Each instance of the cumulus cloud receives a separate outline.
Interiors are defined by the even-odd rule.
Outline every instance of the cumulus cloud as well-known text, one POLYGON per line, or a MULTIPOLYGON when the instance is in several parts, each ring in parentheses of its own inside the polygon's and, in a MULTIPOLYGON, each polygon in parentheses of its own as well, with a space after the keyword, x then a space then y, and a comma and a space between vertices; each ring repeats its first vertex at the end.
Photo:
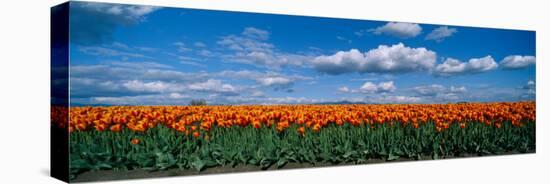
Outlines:
POLYGON ((327 56, 320 56, 315 58, 312 62, 316 70, 320 72, 329 74, 333 75, 337 75, 345 73, 357 72, 361 72, 362 66, 366 63, 364 54, 359 51, 360 50, 354 49, 349 50, 351 51, 339 51, 333 55, 327 56))
POLYGON ((408 47, 401 43, 390 46, 380 45, 378 48, 370 50, 366 53, 362 53, 356 49, 352 49, 348 51, 340 51, 332 55, 326 56, 325 55, 316 57, 312 62, 314 68, 319 72, 334 75, 356 72, 361 73, 401 73, 431 70, 435 64, 436 58, 436 53, 423 47, 415 48, 408 47))
POLYGON ((147 15, 159 9, 158 7, 139 5, 128 5, 90 2, 71 2, 71 17, 70 22, 72 29, 71 28, 70 40, 75 43, 84 45, 99 44, 113 41, 112 35, 117 28, 121 26, 129 26, 137 24, 145 20, 146 16, 147 15))
POLYGON ((525 68, 529 66, 537 64, 536 63, 536 58, 533 56, 532 56, 511 55, 506 57, 500 62, 500 66, 504 68, 505 69, 520 69, 525 68))
POLYGON ((393 92, 396 88, 393 81, 387 81, 389 82, 383 82, 376 84, 378 85, 373 84, 375 83, 367 82, 360 87, 359 89, 361 92, 372 93, 382 93, 393 92))
POLYGON ((441 42, 442 41, 446 38, 451 36, 458 31, 457 30, 456 28, 450 28, 447 26, 442 26, 435 29, 431 32, 424 38, 427 40, 433 40, 437 42, 441 42))
POLYGON ((338 88, 337 90, 338 92, 355 93, 373 94, 384 93, 389 93, 394 91, 397 89, 393 81, 388 81, 384 82, 375 83, 371 82, 366 82, 361 86, 357 89, 350 89, 346 86, 338 88))
POLYGON ((410 38, 418 36, 422 31, 422 27, 418 24, 413 23, 395 22, 388 22, 388 23, 384 25, 371 30, 374 34, 379 35, 384 34, 382 35, 387 35, 396 37, 404 39, 406 38, 410 38))
POLYGON ((459 60, 451 58, 447 58, 444 62, 436 66, 434 71, 434 75, 439 76, 443 76, 447 77, 449 76, 469 74, 487 72, 495 69, 499 66, 491 56, 487 56, 482 58, 472 58, 467 62, 463 62, 459 60))

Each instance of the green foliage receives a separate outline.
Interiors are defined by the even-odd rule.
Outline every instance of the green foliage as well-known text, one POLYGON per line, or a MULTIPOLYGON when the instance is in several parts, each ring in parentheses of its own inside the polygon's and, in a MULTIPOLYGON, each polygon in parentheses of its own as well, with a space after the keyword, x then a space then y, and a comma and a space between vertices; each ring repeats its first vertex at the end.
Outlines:
POLYGON ((207 105, 207 103, 205 99, 194 99, 190 101, 189 105, 194 106, 200 106, 207 105))
POLYGON ((74 132, 70 134, 70 170, 72 179, 78 174, 89 170, 130 169, 142 168, 152 170, 161 170, 174 168, 193 169, 199 172, 211 167, 222 166, 253 165, 263 169, 284 167, 287 163, 304 163, 313 165, 319 163, 367 163, 373 160, 381 160, 390 161, 403 159, 412 160, 430 158, 437 159, 453 157, 490 155, 508 153, 535 152, 535 122, 530 122, 521 127, 514 127, 509 123, 504 123, 501 129, 479 123, 469 123, 465 129, 461 129, 457 124, 453 124, 450 128, 438 133, 433 123, 427 123, 416 128, 394 124, 352 126, 346 123, 342 126, 330 125, 315 133, 307 128, 304 136, 298 134, 296 124, 283 132, 277 132, 274 127, 263 127, 259 129, 248 127, 212 128, 210 132, 201 132, 201 137, 195 138, 160 125, 143 133, 135 132, 125 129, 120 132, 98 131, 74 132), (135 145, 129 142, 135 138, 141 142, 135 145))

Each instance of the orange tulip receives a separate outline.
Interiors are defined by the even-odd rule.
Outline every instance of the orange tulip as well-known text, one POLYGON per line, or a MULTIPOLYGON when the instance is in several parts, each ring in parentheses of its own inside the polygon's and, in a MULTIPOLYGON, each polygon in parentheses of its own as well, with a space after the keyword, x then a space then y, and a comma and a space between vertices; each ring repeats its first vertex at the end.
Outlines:
POLYGON ((321 126, 319 124, 315 124, 313 127, 313 131, 318 132, 320 131, 321 126))
POLYGON ((136 145, 140 143, 140 140, 136 138, 135 138, 131 140, 131 144, 136 145))
POLYGON ((118 124, 111 126, 110 129, 112 132, 117 132, 121 131, 122 125, 121 124, 118 124))
POLYGON ((299 127, 297 130, 297 131, 300 135, 304 135, 305 131, 305 128, 303 127, 299 127))

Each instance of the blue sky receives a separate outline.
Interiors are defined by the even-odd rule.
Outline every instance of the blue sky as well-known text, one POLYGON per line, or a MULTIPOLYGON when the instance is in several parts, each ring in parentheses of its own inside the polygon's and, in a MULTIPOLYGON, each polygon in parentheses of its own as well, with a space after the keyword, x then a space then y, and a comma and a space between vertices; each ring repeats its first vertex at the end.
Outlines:
POLYGON ((159 105, 188 104, 191 99, 206 99, 209 104, 284 104, 340 102, 345 101, 357 103, 444 103, 466 101, 510 101, 535 100, 535 54, 535 31, 528 31, 390 22, 231 12, 98 3, 71 2, 70 47, 71 104, 146 105, 159 105))

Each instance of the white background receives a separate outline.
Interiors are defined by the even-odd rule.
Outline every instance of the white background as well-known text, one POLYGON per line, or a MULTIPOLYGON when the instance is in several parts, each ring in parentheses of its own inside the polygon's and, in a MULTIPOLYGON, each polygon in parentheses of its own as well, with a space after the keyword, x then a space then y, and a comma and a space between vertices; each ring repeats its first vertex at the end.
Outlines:
MULTIPOLYGON (((174 0, 113 0, 104 2, 133 3, 155 5, 209 9, 231 10, 285 14, 395 21, 503 28, 537 30, 537 153, 517 156, 503 156, 433 161, 426 161, 337 167, 248 173, 162 178, 112 182, 117 183, 306 183, 395 183, 399 182, 426 183, 548 183, 550 170, 549 129, 548 123, 549 117, 548 82, 543 79, 549 77, 544 71, 548 69, 550 35, 548 6, 542 0, 500 1, 460 0, 451 2, 438 0, 392 0, 370 1, 333 0, 329 1, 309 0, 194 0, 190 1, 174 0)), ((0 89, 0 183, 62 183, 57 180, 49 177, 49 20, 49 7, 64 2, 60 0, 13 1, 2 1, 0 21, 0 89)))

